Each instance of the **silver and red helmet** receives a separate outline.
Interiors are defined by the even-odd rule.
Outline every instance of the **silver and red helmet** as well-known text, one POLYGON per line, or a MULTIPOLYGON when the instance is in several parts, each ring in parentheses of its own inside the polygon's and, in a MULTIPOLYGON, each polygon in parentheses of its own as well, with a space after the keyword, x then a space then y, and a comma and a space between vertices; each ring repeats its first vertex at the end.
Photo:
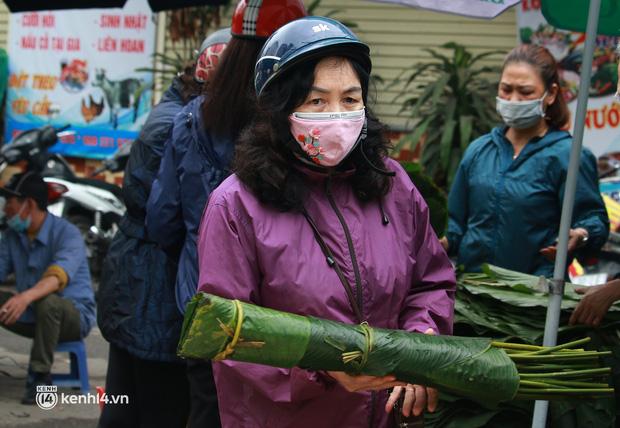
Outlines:
POLYGON ((224 51, 231 37, 230 28, 225 28, 214 32, 207 37, 202 43, 198 52, 194 76, 195 80, 200 83, 206 82, 213 73, 218 64, 220 57, 224 51))

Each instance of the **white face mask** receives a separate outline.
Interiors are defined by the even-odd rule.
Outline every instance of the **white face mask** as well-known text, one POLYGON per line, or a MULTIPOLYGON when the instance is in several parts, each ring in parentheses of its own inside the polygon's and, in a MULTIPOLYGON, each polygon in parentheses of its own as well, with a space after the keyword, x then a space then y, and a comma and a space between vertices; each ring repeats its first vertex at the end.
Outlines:
POLYGON ((496 109, 498 113, 502 118, 505 124, 512 128, 519 129, 525 129, 536 125, 545 115, 543 101, 547 94, 546 91, 541 98, 532 100, 520 101, 511 101, 505 100, 496 96, 496 109))

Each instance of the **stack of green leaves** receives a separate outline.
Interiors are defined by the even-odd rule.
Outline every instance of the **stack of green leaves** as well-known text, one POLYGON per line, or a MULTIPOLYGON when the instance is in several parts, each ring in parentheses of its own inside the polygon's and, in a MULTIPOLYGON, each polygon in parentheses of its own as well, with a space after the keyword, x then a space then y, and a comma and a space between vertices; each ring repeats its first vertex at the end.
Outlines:
POLYGON ((599 358, 607 354, 577 348, 590 340, 585 339, 553 347, 543 347, 494 342, 489 339, 449 336, 432 336, 397 330, 373 328, 366 324, 352 325, 279 311, 199 292, 188 306, 179 347, 179 355, 186 357, 217 360, 228 359, 287 368, 296 366, 313 370, 343 371, 348 373, 381 376, 391 374, 401 381, 431 386, 491 406, 516 399, 531 400, 540 398, 561 400, 575 396, 589 398, 613 393, 606 383, 610 370, 600 366, 599 358))
MULTIPOLYGON (((483 337, 493 337, 500 341, 528 345, 542 344, 548 300, 546 281, 534 276, 519 273, 493 266, 483 266, 483 273, 463 273, 458 278, 458 287, 455 311, 455 334, 462 336, 483 337)), ((493 408, 452 396, 443 395, 442 403, 437 413, 426 415, 426 426, 431 427, 453 427, 466 428, 489 427, 521 427, 531 425, 533 403, 515 401, 493 408)), ((612 354, 602 358, 604 365, 612 367, 612 385, 620 386, 620 305, 612 306, 602 324, 596 329, 581 325, 569 326, 568 319, 581 298, 572 284, 567 283, 562 305, 558 343, 569 342, 588 336, 592 341, 584 348, 603 350, 612 354)), ((602 398, 594 400, 574 400, 551 402, 549 413, 549 426, 583 426, 614 427, 616 415, 620 405, 617 395, 616 399, 602 398)))

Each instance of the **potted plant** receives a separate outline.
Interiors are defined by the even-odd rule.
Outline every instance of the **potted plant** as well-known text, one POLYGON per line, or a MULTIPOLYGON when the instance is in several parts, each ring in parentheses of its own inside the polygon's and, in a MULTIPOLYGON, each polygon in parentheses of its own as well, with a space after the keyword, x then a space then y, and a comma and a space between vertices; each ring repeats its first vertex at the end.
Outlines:
POLYGON ((451 42, 440 46, 444 50, 452 51, 447 56, 434 49, 423 49, 432 56, 433 61, 418 63, 398 76, 392 85, 404 84, 403 88, 395 100, 403 100, 401 112, 406 111, 411 121, 415 123, 412 132, 403 137, 396 146, 396 150, 406 148, 414 152, 421 145, 420 163, 438 186, 447 189, 450 185, 463 154, 470 142, 491 130, 500 120, 495 110, 495 101, 497 82, 493 80, 499 76, 500 71, 497 66, 480 66, 479 61, 487 57, 501 53, 503 51, 490 51, 475 55, 459 44, 451 42))

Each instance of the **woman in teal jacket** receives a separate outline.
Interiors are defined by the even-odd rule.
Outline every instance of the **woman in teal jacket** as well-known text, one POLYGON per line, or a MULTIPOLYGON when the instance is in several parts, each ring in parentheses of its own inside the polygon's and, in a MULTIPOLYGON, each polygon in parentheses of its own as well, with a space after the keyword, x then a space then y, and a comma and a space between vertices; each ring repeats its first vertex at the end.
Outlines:
MULTIPOLYGON (((556 241, 558 234, 572 138, 568 132, 561 130, 569 121, 569 111, 561 94, 555 60, 545 48, 533 45, 522 45, 512 50, 505 60, 498 90, 497 109, 505 124, 473 142, 466 151, 456 174, 449 197, 449 225, 447 235, 442 241, 446 249, 469 271, 478 269, 482 263, 489 263, 514 270, 537 275, 552 276, 556 241)), ((582 149, 568 253, 597 251, 608 237, 609 223, 604 204, 598 190, 596 159, 588 149, 582 149)))

